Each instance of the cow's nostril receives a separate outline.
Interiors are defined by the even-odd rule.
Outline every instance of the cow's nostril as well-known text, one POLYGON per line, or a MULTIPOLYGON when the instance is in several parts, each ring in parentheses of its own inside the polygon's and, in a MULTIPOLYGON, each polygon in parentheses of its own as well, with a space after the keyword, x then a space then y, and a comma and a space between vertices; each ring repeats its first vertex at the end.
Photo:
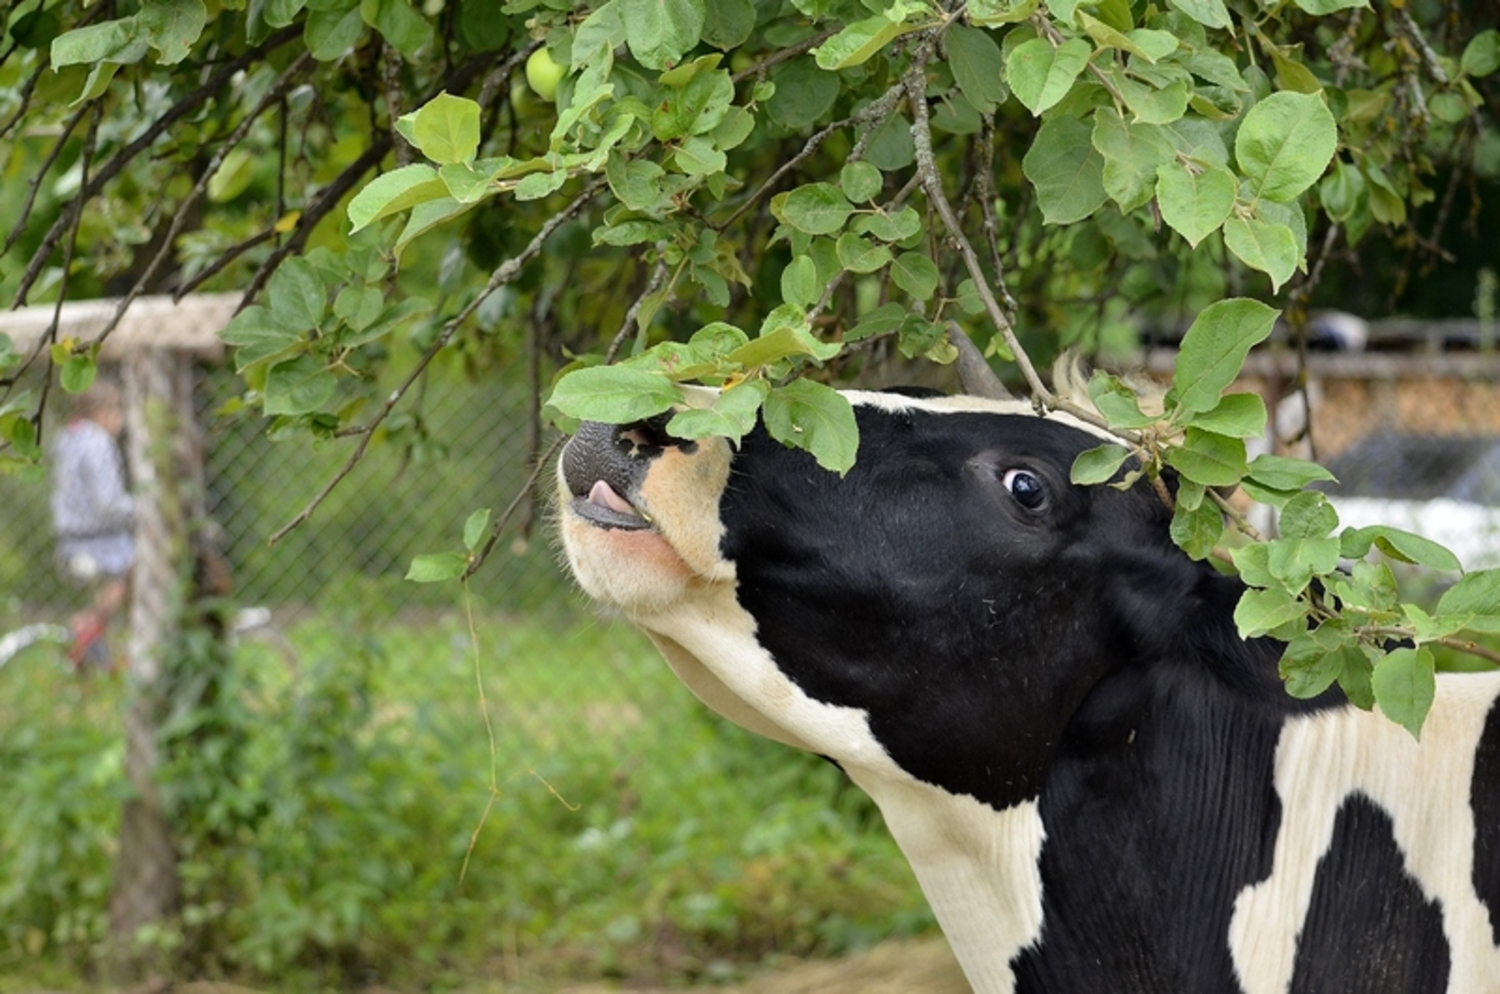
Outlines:
POLYGON ((666 429, 672 413, 665 413, 648 419, 618 428, 616 434, 616 445, 622 451, 636 458, 653 458, 668 448, 681 447, 690 449, 694 443, 674 436, 666 429))

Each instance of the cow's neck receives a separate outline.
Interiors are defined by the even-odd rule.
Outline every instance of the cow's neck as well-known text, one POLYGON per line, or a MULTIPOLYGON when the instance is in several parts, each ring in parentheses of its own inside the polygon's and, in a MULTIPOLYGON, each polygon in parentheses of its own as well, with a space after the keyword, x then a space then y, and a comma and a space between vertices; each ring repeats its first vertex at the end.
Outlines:
POLYGON ((1024 801, 1000 812, 967 796, 955 795, 927 784, 869 777, 851 769, 851 777, 878 803, 889 829, 914 870, 927 899, 976 994, 1010 994, 1015 985, 1010 960, 1040 937, 1042 922, 1042 889, 1039 862, 1043 841, 1042 824, 1036 801, 1024 801))

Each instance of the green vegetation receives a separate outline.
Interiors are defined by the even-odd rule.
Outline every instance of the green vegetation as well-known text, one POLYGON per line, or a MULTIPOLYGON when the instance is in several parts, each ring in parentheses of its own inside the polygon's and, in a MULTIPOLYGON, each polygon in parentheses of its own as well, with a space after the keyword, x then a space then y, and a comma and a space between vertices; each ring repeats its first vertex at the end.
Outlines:
MULTIPOLYGON (((400 988, 453 988, 506 979, 544 987, 565 977, 633 976, 665 980, 727 975, 768 953, 834 952, 931 926, 920 892, 870 804, 829 765, 749 735, 713 716, 685 691, 642 638, 624 626, 560 617, 550 624, 491 616, 476 627, 494 750, 481 711, 470 636, 463 619, 401 628, 357 618, 292 631, 302 651, 296 671, 258 642, 243 645, 216 708, 192 711, 197 727, 168 733, 198 735, 205 781, 167 770, 168 802, 195 812, 184 820, 182 919, 143 938, 176 951, 185 977, 227 976, 284 990, 328 989, 375 981, 400 988), (216 752, 227 736, 201 733, 211 720, 236 731, 243 748, 216 752), (487 809, 491 768, 498 790, 487 809)), ((117 712, 123 688, 107 679, 75 680, 34 648, 0 672, 0 937, 1 989, 78 985, 104 932, 123 781, 117 712)))

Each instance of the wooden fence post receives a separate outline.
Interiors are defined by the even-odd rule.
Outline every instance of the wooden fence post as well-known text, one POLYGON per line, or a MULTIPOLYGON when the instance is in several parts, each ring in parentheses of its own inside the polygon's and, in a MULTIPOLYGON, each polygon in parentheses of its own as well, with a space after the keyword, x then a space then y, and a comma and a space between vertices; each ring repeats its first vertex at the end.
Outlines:
POLYGON ((125 715, 125 772, 132 792, 124 804, 115 879, 110 905, 111 932, 117 949, 131 961, 132 939, 142 926, 169 919, 177 909, 180 890, 177 855, 170 823, 162 807, 158 785, 158 737, 171 689, 166 682, 163 655, 175 640, 192 585, 193 558, 191 536, 204 518, 202 441, 194 414, 194 362, 191 355, 177 350, 144 347, 127 358, 124 369, 128 461, 131 469, 137 509, 136 561, 132 576, 127 680, 129 689, 125 715))

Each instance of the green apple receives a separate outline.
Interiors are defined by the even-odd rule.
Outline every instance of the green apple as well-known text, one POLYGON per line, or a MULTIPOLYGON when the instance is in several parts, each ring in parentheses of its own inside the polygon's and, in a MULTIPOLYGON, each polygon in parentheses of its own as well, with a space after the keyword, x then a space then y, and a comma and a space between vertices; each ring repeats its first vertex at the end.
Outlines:
POLYGON ((554 61, 545 46, 534 51, 528 58, 525 67, 525 74, 529 85, 539 98, 548 102, 554 102, 559 82, 565 74, 566 68, 554 61))

